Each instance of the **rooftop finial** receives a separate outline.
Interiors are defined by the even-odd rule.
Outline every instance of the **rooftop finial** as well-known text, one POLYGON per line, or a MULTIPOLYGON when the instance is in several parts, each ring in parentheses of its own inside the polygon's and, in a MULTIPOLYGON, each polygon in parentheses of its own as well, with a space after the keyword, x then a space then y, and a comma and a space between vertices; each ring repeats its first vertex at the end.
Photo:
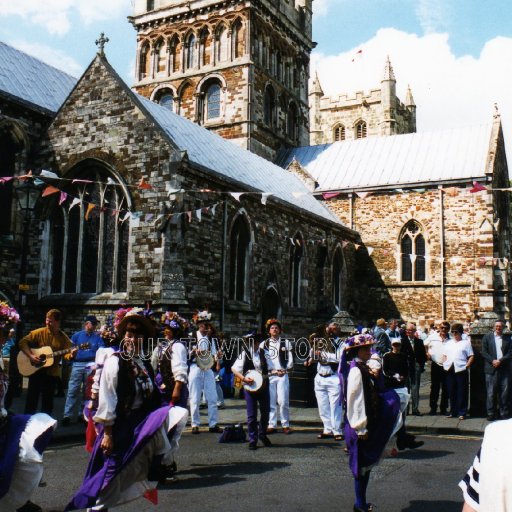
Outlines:
POLYGON ((385 66, 384 76, 383 81, 391 80, 396 81, 396 79, 394 73, 393 68, 390 61, 389 55, 388 54, 385 66))
POLYGON ((103 32, 100 35, 99 39, 96 40, 95 43, 98 47, 98 51, 97 53, 100 57, 104 57, 105 55, 104 51, 104 47, 107 42, 109 42, 109 38, 105 36, 103 32))

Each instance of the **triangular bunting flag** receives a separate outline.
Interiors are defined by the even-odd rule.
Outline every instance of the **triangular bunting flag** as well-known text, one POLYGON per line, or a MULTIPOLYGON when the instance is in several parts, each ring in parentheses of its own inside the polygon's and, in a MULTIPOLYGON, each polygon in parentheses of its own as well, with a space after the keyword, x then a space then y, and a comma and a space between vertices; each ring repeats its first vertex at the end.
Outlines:
POLYGON ((202 217, 202 213, 201 209, 197 209, 196 211, 195 209, 196 216, 199 222, 201 222, 202 217))
POLYGON ((3 184, 14 179, 14 177, 10 176, 6 176, 4 177, 0 177, 0 184, 3 184))
POLYGON ((473 181, 473 186, 470 190, 470 193, 475 193, 487 190, 487 188, 476 181, 473 181))
POLYGON ((211 212, 212 216, 215 216, 217 204, 216 204, 211 208, 211 212))
POLYGON ((348 241, 344 240, 342 240, 342 247, 345 248, 349 243, 348 241))
POLYGON ((404 190, 402 188, 399 188, 395 189, 395 193, 396 192, 403 194, 404 194, 404 190))
POLYGON ((78 204, 80 204, 82 199, 76 198, 75 197, 70 205, 68 212, 69 210, 70 212, 72 208, 78 204))
POLYGON ((122 222, 126 222, 125 221, 130 218, 131 214, 131 212, 127 211, 122 220, 122 222))
POLYGON ((151 184, 147 183, 144 179, 144 177, 142 177, 137 187, 139 189, 146 190, 150 190, 153 188, 151 184))
POLYGON ((85 216, 85 220, 88 221, 90 213, 94 209, 96 205, 92 203, 89 203, 87 207, 87 208, 85 216))
POLYGON ((360 244, 354 244, 355 249, 358 250, 360 246, 360 244))
POLYGON ((154 505, 158 505, 158 491, 156 488, 153 489, 146 490, 143 496, 154 505))
POLYGON ((110 177, 108 177, 107 180, 107 185, 116 185, 115 181, 110 177))
POLYGON ((240 201, 240 198, 243 194, 243 192, 230 192, 230 194, 235 200, 240 201))
POLYGON ((291 243, 291 244, 295 246, 295 242, 293 238, 289 238, 289 239, 291 243))
POLYGON ((372 192, 356 192, 356 194, 359 198, 364 199, 369 196, 372 192))
POLYGON ((61 191, 57 188, 53 186, 49 185, 43 191, 41 195, 41 197, 46 197, 55 193, 59 192, 61 191))
POLYGON ((496 219, 498 220, 494 223, 494 227, 496 231, 499 229, 500 221, 500 219, 496 219))
POLYGON ((145 215, 145 222, 147 222, 151 221, 151 220, 154 216, 154 214, 150 213, 149 213, 145 215))
POLYGON ((261 199, 261 203, 264 205, 266 205, 268 197, 273 194, 271 193, 263 193, 261 199))
POLYGON ((191 222, 192 220, 192 212, 190 211, 186 211, 188 212, 185 212, 188 218, 188 221, 191 222))
POLYGON ((67 193, 63 191, 60 191, 59 205, 63 205, 62 204, 67 198, 67 193))
POLYGON ((372 247, 367 247, 368 254, 371 256, 374 251, 374 248, 372 247))
POLYGON ((31 179, 33 178, 33 174, 31 170, 29 170, 27 174, 19 176, 18 179, 24 181, 27 179, 31 179))
POLYGON ((331 199, 340 195, 341 195, 341 192, 326 192, 322 194, 323 199, 326 200, 331 199))
POLYGON ((48 171, 43 169, 40 173, 40 176, 49 178, 54 179, 60 179, 58 175, 55 173, 51 171, 48 171))

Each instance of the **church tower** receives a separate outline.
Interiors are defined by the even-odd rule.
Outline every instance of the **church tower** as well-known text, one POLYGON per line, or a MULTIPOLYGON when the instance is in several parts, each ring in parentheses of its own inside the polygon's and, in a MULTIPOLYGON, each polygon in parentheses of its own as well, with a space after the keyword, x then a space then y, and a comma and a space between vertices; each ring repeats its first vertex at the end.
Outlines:
POLYGON ((135 91, 163 105, 177 113, 270 160, 274 160, 278 148, 307 145, 309 140, 308 87, 310 53, 314 45, 312 41, 312 0, 187 0, 134 0, 134 15, 129 18, 137 32, 137 50, 135 91))

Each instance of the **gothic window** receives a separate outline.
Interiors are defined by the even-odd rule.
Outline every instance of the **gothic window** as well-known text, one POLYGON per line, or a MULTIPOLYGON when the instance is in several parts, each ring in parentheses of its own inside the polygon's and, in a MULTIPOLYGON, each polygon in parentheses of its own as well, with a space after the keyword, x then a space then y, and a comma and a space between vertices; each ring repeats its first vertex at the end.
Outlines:
POLYGON ((243 301, 248 301, 248 276, 250 249, 250 230, 247 222, 243 216, 239 215, 236 220, 231 231, 230 240, 230 298, 234 300, 243 301))
POLYGON ((147 11, 155 10, 154 9, 154 0, 147 0, 147 11))
POLYGON ((195 45, 196 39, 194 34, 190 34, 186 41, 185 46, 185 69, 190 69, 194 67, 195 61, 195 45))
POLYGON ((275 75, 277 79, 277 80, 282 81, 282 59, 281 54, 278 50, 275 55, 275 75))
POLYGON ((151 57, 149 44, 144 43, 141 48, 139 64, 139 77, 141 80, 149 76, 150 76, 151 57))
POLYGON ((366 138, 367 136, 367 125, 365 121, 360 121, 356 124, 355 129, 355 134, 357 139, 366 138))
POLYGON ((209 85, 206 91, 206 119, 212 119, 220 117, 221 97, 221 86, 217 83, 213 83, 209 85))
POLYGON ((410 220, 403 229, 400 238, 401 262, 401 281, 426 281, 426 266, 425 262, 426 250, 425 238, 424 238, 420 224, 414 220, 410 220))
POLYGON ((173 112, 174 108, 174 95, 171 89, 166 88, 160 90, 156 96, 155 101, 166 108, 173 112))
POLYGON ((290 139, 295 142, 298 137, 298 113, 296 105, 294 102, 291 102, 288 108, 287 119, 287 134, 290 139))
POLYGON ((159 41, 155 47, 156 63, 156 73, 162 73, 166 71, 167 52, 166 47, 164 41, 159 41))
POLYGON ((172 72, 178 72, 180 69, 180 53, 179 40, 177 36, 174 36, 170 43, 170 65, 172 72))
POLYGON ((221 25, 216 32, 216 41, 215 39, 216 49, 215 53, 216 57, 216 62, 222 62, 228 60, 228 43, 227 30, 225 26, 221 25))
POLYGON ((69 210, 69 204, 54 207, 50 218, 51 248, 51 260, 50 293, 87 293, 91 294, 124 292, 127 288, 128 240, 128 221, 123 222, 119 210, 127 210, 127 198, 119 180, 112 174, 96 164, 86 163, 75 177, 86 182, 82 181, 69 185, 66 191, 70 197, 83 201, 69 210), (95 204, 94 208, 89 209, 88 204, 95 204))
POLYGON ((200 34, 200 58, 199 56, 201 66, 205 66, 211 64, 212 39, 209 30, 205 27, 200 34))
MULTIPOLYGON (((5 122, 0 128, 0 177, 10 177, 15 175, 17 161, 25 145, 23 139, 22 130, 15 127, 9 122, 5 122)), ((13 201, 13 180, 8 180, 0 184, 0 236, 5 235, 12 235, 13 201)))
POLYGON ((276 100, 274 91, 272 86, 267 85, 264 95, 264 122, 267 126, 271 127, 275 127, 276 117, 276 100))
POLYGON ((296 234, 293 239, 293 243, 290 249, 289 273, 290 277, 290 307, 301 307, 301 288, 302 270, 304 251, 304 241, 300 234, 296 234))
POLYGON ((237 20, 233 26, 232 34, 233 46, 233 57, 238 58, 242 57, 245 53, 245 29, 240 20, 237 20))
POLYGON ((343 259, 342 254, 340 249, 338 248, 334 254, 332 270, 332 296, 334 305, 340 310, 342 303, 342 290, 343 268, 343 259))
POLYGON ((333 140, 334 142, 339 141, 341 141, 345 140, 345 129, 344 125, 340 124, 339 124, 334 127, 333 132, 333 140))

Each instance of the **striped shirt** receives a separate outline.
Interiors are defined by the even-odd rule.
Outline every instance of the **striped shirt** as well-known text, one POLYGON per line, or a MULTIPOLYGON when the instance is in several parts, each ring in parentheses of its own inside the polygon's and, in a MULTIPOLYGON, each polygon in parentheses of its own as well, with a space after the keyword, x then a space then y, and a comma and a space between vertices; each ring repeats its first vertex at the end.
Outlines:
POLYGON ((462 480, 460 481, 459 486, 462 489, 464 501, 470 505, 474 510, 479 511, 480 475, 480 465, 481 447, 476 456, 472 465, 462 480))

